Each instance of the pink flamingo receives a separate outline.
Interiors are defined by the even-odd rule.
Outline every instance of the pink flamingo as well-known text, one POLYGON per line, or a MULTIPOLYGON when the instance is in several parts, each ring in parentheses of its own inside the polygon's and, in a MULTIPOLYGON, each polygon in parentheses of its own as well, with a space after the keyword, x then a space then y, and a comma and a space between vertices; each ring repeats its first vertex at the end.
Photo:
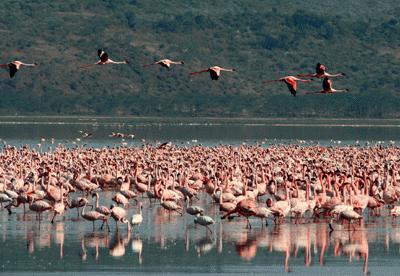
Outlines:
POLYGON ((304 94, 330 94, 343 92, 347 92, 350 90, 348 89, 334 89, 332 86, 332 80, 327 77, 325 77, 322 84, 323 90, 318 91, 314 92, 307 92, 304 94))
POLYGON ((0 67, 7 68, 9 72, 10 78, 13 78, 18 70, 23 66, 34 67, 38 65, 36 62, 32 64, 24 63, 20 61, 16 60, 6 64, 0 64, 0 67))
POLYGON ((326 70, 327 69, 324 64, 318 63, 317 62, 316 68, 316 72, 314 73, 304 74, 300 74, 296 76, 303 77, 314 77, 318 78, 333 77, 345 76, 345 73, 339 72, 341 73, 333 74, 327 73, 326 70))
POLYGON ((273 80, 269 80, 263 81, 264 84, 278 82, 284 82, 287 86, 290 92, 293 96, 296 96, 297 90, 297 81, 307 83, 313 81, 311 80, 306 80, 302 79, 292 76, 286 76, 279 79, 273 80))
POLYGON ((100 49, 98 49, 98 55, 100 59, 100 60, 93 64, 81 65, 80 68, 86 68, 90 67, 94 65, 98 65, 113 64, 126 64, 130 63, 126 60, 122 61, 115 61, 109 58, 108 54, 104 51, 100 49))
POLYGON ((209 72, 212 80, 218 80, 220 76, 221 72, 221 71, 234 72, 237 70, 235 69, 230 69, 224 68, 217 66, 213 66, 206 69, 196 72, 191 72, 190 75, 201 74, 199 73, 209 72))
POLYGON ((153 63, 145 65, 142 66, 144 67, 148 67, 154 65, 160 65, 160 66, 165 68, 170 69, 171 65, 175 64, 178 65, 182 65, 185 63, 182 61, 173 61, 169 59, 164 59, 157 61, 153 63))

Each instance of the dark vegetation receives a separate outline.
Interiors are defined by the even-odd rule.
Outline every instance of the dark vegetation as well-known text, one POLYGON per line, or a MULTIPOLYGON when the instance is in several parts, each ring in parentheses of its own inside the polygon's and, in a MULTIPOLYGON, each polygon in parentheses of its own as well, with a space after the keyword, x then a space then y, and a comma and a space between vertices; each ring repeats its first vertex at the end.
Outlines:
MULTIPOLYGON (((113 0, 62 1, 0 0, 0 31, 1 37, 0 62, 4 63, 16 58, 29 62, 35 61, 41 64, 38 68, 21 70, 13 80, 7 78, 7 72, 0 72, 0 115, 38 114, 65 115, 215 116, 355 117, 400 118, 400 6, 397 0, 379 1, 356 0, 352 1, 282 0, 183 1, 113 0), (261 80, 300 73, 313 72, 316 62, 325 63, 331 72, 346 71, 347 77, 334 80, 334 87, 351 89, 351 93, 334 95, 312 95, 292 97, 283 83, 263 87, 261 80), (77 66, 97 61, 97 47, 106 50, 114 60, 129 59, 129 66, 106 66, 83 71, 77 66), (238 68, 238 73, 225 73, 218 82, 211 82, 208 75, 188 76, 191 70, 203 69, 212 65, 238 68), (170 71, 157 67, 143 69, 141 65, 164 57, 186 61, 186 65, 175 67, 170 71)), ((299 92, 320 90, 320 80, 310 84, 300 84, 299 92)))

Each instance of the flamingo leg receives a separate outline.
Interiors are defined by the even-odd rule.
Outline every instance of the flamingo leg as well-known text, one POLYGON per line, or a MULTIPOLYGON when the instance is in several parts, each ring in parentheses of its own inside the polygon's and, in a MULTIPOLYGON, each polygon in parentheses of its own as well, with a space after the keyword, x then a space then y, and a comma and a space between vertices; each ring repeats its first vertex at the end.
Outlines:
POLYGON ((247 225, 248 227, 247 228, 251 229, 252 228, 248 217, 246 217, 247 221, 247 225))
POLYGON ((110 227, 108 221, 108 219, 104 220, 106 221, 107 229, 108 227, 108 232, 110 232, 110 227))
POLYGON ((54 222, 54 218, 56 217, 56 213, 55 211, 51 221, 52 225, 54 222))

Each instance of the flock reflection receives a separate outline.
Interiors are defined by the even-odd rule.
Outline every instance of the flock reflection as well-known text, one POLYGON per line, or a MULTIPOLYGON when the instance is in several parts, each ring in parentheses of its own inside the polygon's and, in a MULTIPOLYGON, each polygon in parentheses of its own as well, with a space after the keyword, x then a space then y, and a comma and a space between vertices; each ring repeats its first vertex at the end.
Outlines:
MULTIPOLYGON (((400 245, 400 234, 397 227, 390 219, 381 218, 363 223, 354 230, 346 225, 335 225, 335 231, 330 231, 327 222, 297 224, 287 223, 271 227, 261 227, 250 230, 246 230, 241 227, 239 222, 224 222, 218 221, 212 234, 205 229, 197 227, 188 220, 185 225, 177 224, 177 218, 165 219, 160 210, 155 210, 153 224, 144 227, 143 231, 129 232, 124 229, 115 233, 109 233, 105 231, 92 232, 88 229, 73 228, 78 226, 68 220, 54 224, 46 223, 39 225, 30 223, 32 218, 28 215, 24 218, 25 224, 19 225, 17 229, 2 228, 3 243, 10 239, 19 240, 19 233, 24 233, 27 251, 33 255, 38 251, 49 251, 58 252, 59 259, 64 259, 66 254, 77 254, 83 263, 91 261, 99 262, 100 258, 106 258, 119 259, 127 255, 138 265, 146 265, 146 256, 153 258, 159 254, 177 259, 184 254, 196 258, 206 258, 211 259, 211 255, 223 256, 219 262, 223 262, 228 253, 235 252, 242 263, 251 262, 268 265, 279 263, 287 273, 293 270, 292 261, 297 267, 300 263, 307 267, 314 266, 329 266, 334 257, 342 259, 341 266, 347 263, 356 263, 364 273, 368 274, 368 262, 371 248, 371 256, 375 250, 380 251, 384 248, 389 251, 392 246, 400 245), (66 253, 64 248, 67 242, 69 246, 66 253)), ((229 258, 236 259, 229 254, 229 258)))

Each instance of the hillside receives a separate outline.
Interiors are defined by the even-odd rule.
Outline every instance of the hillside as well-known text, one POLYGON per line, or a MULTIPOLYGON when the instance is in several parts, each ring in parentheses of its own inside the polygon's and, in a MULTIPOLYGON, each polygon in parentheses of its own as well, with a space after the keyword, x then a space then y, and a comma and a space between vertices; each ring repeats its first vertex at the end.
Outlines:
MULTIPOLYGON (((0 45, 0 62, 5 63, 16 58, 29 62, 37 61, 41 66, 19 71, 15 79, 9 79, 5 71, 0 71, 0 115, 27 114, 177 116, 242 116, 351 117, 400 118, 400 7, 397 0, 380 1, 358 0, 347 2, 332 0, 327 3, 315 0, 289 0, 177 1, 114 0, 60 1, 6 0, 0 2, 0 33, 3 39, 0 45), (283 83, 263 87, 260 80, 313 71, 316 62, 325 63, 331 72, 346 71, 347 77, 334 80, 334 86, 350 88, 352 93, 337 95, 312 95, 292 97, 283 83), (129 59, 129 66, 104 66, 82 71, 78 65, 97 61, 97 48, 105 49, 114 60, 129 59), (219 81, 212 83, 207 75, 189 76, 190 71, 205 68, 212 65, 238 68, 238 73, 224 73, 219 81), (185 65, 175 67, 170 71, 156 67, 145 69, 142 65, 164 57, 186 61, 185 65)), ((320 80, 310 84, 300 84, 299 92, 320 90, 320 80)))

